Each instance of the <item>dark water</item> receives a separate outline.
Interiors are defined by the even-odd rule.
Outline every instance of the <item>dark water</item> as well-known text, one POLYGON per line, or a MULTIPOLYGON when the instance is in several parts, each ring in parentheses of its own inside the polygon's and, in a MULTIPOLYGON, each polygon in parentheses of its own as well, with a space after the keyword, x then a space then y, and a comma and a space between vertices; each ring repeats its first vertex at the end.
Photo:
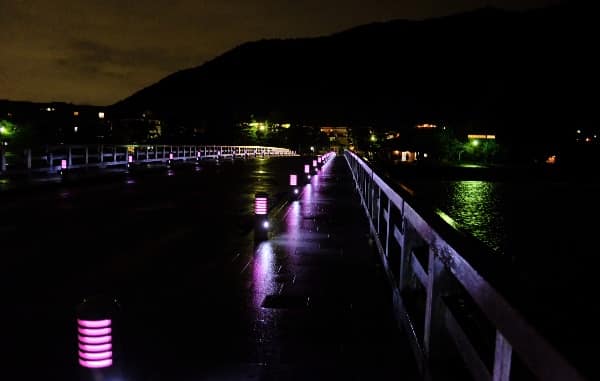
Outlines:
POLYGON ((527 180, 498 182, 490 181, 437 181, 421 179, 407 182, 416 192, 418 197, 427 200, 450 216, 474 236, 491 248, 493 255, 500 256, 512 264, 502 276, 510 286, 505 292, 510 301, 575 365, 590 375, 598 373, 594 365, 593 351, 585 349, 585 345, 600 333, 594 311, 598 287, 595 281, 597 274, 596 259, 600 252, 597 245, 600 229, 598 218, 600 214, 600 183, 594 183, 527 180))

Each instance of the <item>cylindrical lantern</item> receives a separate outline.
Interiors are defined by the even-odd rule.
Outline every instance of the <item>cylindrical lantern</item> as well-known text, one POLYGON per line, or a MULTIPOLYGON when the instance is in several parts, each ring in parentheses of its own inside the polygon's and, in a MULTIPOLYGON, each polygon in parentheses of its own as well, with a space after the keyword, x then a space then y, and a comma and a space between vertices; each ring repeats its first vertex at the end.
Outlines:
POLYGON ((267 194, 263 193, 259 193, 255 195, 255 215, 267 215, 268 213, 268 198, 267 194))
POLYGON ((80 366, 83 381, 112 378, 120 372, 117 359, 117 344, 115 340, 117 314, 119 309, 118 305, 115 299, 100 296, 86 299, 77 307, 77 330, 78 362, 80 366))
POLYGON ((112 319, 94 320, 89 320, 77 319, 78 331, 78 347, 79 363, 82 367, 89 368, 106 368, 113 365, 112 338, 112 319))
POLYGON ((309 174, 310 172, 310 165, 306 164, 305 166, 304 164, 304 172, 305 174, 309 174))
POLYGON ((63 170, 67 169, 67 160, 63 159, 61 161, 61 169, 63 170))
POLYGON ((255 240, 260 241, 264 240, 268 238, 269 223, 268 218, 268 195, 265 193, 257 193, 255 196, 254 208, 255 220, 255 227, 254 231, 255 235, 255 240))
POLYGON ((289 183, 291 187, 290 193, 291 199, 295 199, 299 196, 300 191, 298 187, 298 176, 295 174, 290 174, 289 183))
POLYGON ((172 160, 174 159, 174 157, 173 153, 169 153, 169 159, 172 160))
POLYGON ((132 163, 133 161, 133 155, 128 155, 128 163, 132 163))

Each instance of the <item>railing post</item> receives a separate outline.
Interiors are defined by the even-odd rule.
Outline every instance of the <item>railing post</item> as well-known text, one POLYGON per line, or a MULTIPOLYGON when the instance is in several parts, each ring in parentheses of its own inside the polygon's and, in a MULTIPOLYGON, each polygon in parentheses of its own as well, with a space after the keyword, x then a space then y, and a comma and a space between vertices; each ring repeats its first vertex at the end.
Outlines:
POLYGON ((53 156, 52 152, 48 152, 47 156, 48 160, 49 171, 52 170, 53 166, 53 156))
POLYGON ((99 162, 102 163, 104 162, 104 146, 101 144, 99 147, 99 162))
POLYGON ((29 171, 32 167, 32 150, 29 148, 25 150, 26 158, 26 166, 29 171))
POLYGON ((68 146, 67 151, 67 159, 68 167, 71 168, 72 164, 72 147, 70 146, 68 146))
POLYGON ((441 354, 436 340, 439 340, 439 333, 443 326, 444 308, 443 302, 441 296, 441 291, 445 286, 444 282, 445 270, 444 265, 437 255, 435 246, 429 246, 429 259, 427 276, 425 313, 424 326, 423 349, 426 360, 429 362, 429 369, 435 368, 435 358, 441 354))
POLYGON ((396 237, 401 239, 401 256, 400 264, 399 285, 399 291, 402 292, 408 284, 410 276, 410 266, 413 249, 415 245, 414 232, 408 224, 408 221, 404 215, 404 211, 402 211, 402 221, 400 229, 400 237, 396 237))
POLYGON ((148 161, 149 159, 149 146, 146 146, 146 151, 145 160, 148 161))
MULTIPOLYGON (((2 172, 6 172, 6 158, 5 151, 4 147, 0 146, 0 171, 2 172)), ((0 144, 2 144, 1 141, 0 144)))
POLYGON ((496 334, 495 354, 493 376, 492 381, 509 381, 510 377, 512 354, 512 346, 497 329, 496 334))
POLYGON ((113 164, 116 164, 117 160, 117 146, 115 145, 113 145, 113 164))
POLYGON ((375 206, 377 219, 376 224, 377 228, 377 232, 380 236, 381 232, 380 226, 381 212, 381 188, 376 188, 378 189, 376 201, 375 206))
POLYGON ((164 161, 166 154, 166 149, 165 145, 163 145, 163 149, 162 156, 163 161, 164 161))
POLYGON ((388 198, 387 207, 386 214, 387 212, 386 229, 385 251, 386 258, 387 256, 389 259, 389 247, 391 228, 390 229, 392 218, 392 203, 389 197, 388 198))
POLYGON ((89 164, 89 146, 86 145, 85 148, 84 159, 85 157, 85 165, 88 166, 89 164))

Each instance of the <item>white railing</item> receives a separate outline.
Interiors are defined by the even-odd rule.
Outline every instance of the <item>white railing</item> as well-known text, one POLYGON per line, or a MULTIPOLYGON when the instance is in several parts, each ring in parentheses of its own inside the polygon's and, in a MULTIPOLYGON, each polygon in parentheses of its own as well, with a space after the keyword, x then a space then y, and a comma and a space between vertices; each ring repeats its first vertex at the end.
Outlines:
POLYGON ((394 313, 407 332, 420 369, 427 379, 432 379, 449 356, 447 350, 452 349, 461 359, 474 380, 508 381, 517 364, 526 377, 519 374, 518 379, 563 380, 586 380, 579 372, 511 306, 503 296, 464 257, 473 246, 459 244, 468 240, 454 228, 452 219, 439 212, 427 214, 416 211, 409 189, 393 190, 362 158, 347 150, 345 156, 352 173, 365 210, 370 220, 371 230, 393 291, 394 313), (466 308, 456 308, 455 300, 470 304, 473 314, 466 319, 461 314, 466 308), (484 323, 486 328, 478 331, 472 329, 473 316, 484 323))
POLYGON ((196 160, 286 156, 296 156, 295 152, 286 148, 257 146, 196 145, 57 145, 35 150, 27 149, 20 153, 13 153, 0 148, 0 172, 41 171, 55 172, 64 167, 71 169, 90 167, 103 167, 136 163, 196 160))

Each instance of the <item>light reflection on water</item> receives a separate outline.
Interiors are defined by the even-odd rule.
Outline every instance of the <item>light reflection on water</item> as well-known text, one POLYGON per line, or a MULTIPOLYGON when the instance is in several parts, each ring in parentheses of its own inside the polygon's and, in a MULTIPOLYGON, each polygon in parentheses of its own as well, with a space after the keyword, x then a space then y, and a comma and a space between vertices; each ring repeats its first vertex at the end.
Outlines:
POLYGON ((504 228, 504 216, 498 203, 502 192, 499 185, 491 182, 483 181, 460 181, 458 182, 449 182, 442 185, 442 190, 447 196, 446 200, 442 199, 440 207, 460 225, 466 228, 469 232, 496 252, 502 251, 502 243, 504 228))
POLYGON ((525 261, 558 259, 561 247, 571 247, 572 256, 580 255, 594 245, 590 239, 593 224, 585 223, 600 214, 600 204, 595 201, 600 191, 600 184, 577 184, 542 182, 443 181, 423 181, 409 184, 416 192, 417 197, 446 213, 465 230, 490 247, 494 252, 525 261))
MULTIPOLYGON (((410 184, 424 204, 431 205, 446 213, 464 229, 489 246, 512 265, 502 269, 498 276, 502 281, 503 291, 511 304, 564 353, 570 353, 580 346, 580 337, 598 335, 594 319, 595 315, 588 314, 590 300, 594 300, 595 289, 590 282, 597 277, 597 267, 589 264, 597 252, 598 224, 596 220, 600 213, 600 203, 596 201, 600 193, 600 184, 592 182, 587 183, 538 181, 501 182, 477 181, 421 181, 410 184)), ((577 359, 580 355, 574 354, 572 358, 577 359)))

